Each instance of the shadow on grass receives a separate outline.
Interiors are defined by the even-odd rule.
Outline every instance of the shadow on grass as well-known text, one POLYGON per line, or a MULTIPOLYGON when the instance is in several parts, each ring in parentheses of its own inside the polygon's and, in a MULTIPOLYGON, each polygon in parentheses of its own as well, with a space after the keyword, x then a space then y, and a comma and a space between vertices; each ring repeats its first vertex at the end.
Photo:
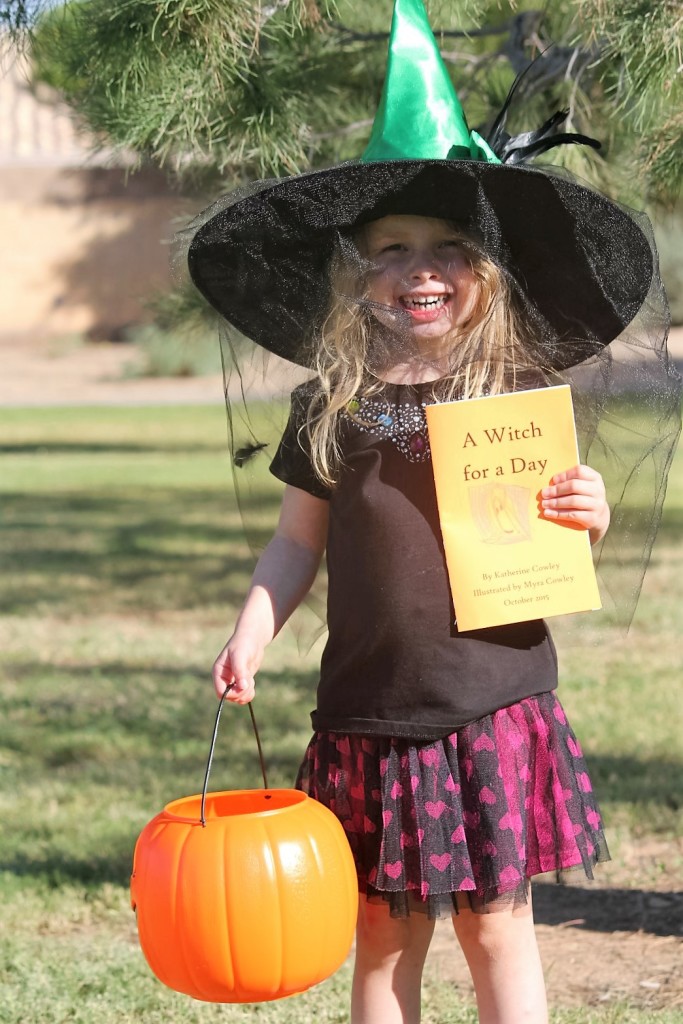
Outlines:
POLYGON ((659 550, 669 546, 679 549, 681 534, 683 531, 683 509, 665 509, 662 520, 653 551, 653 557, 656 562, 659 550))
MULTIPOLYGON (((211 733, 216 707, 208 664, 198 671, 197 664, 170 659, 122 657, 109 660, 82 660, 66 666, 47 665, 39 658, 13 661, 9 669, 15 687, 5 700, 4 745, 24 758, 22 779, 29 780, 48 772, 78 773, 85 766, 99 786, 107 783, 107 771, 118 781, 119 773, 127 771, 127 758, 140 759, 139 770, 152 771, 155 758, 167 768, 172 763, 181 775, 202 761, 211 733), (118 764, 125 751, 124 765, 118 764)), ((264 667, 259 674, 258 696, 253 705, 269 764, 277 777, 294 775, 301 751, 291 739, 303 740, 310 728, 309 713, 314 708, 318 671, 316 663, 305 667, 264 667)), ((599 802, 629 804, 676 813, 683 805, 683 761, 673 749, 670 755, 644 751, 641 757, 618 753, 592 753, 587 759, 599 802)), ((249 716, 245 708, 230 706, 222 716, 218 753, 230 748, 250 758, 255 749, 249 716)))
MULTIPOLYGON (((662 892, 640 889, 609 889, 535 882, 533 886, 534 917, 537 924, 607 933, 643 933, 665 937, 683 937, 683 892, 662 892)), ((40 882, 50 888, 73 884, 90 888, 106 883, 127 887, 131 873, 135 836, 131 834, 117 850, 85 858, 71 858, 58 854, 41 858, 19 858, 0 864, 0 872, 8 872, 18 881, 40 882)))
MULTIPOLYGON (((172 799, 201 792, 217 704, 211 695, 210 677, 187 669, 169 674, 168 668, 116 663, 64 669, 42 690, 29 686, 44 666, 28 663, 20 667, 23 684, 6 708, 11 724, 4 741, 8 793, 14 793, 7 806, 7 830, 1 840, 0 871, 55 887, 69 883, 94 886, 107 882, 126 886, 130 874, 134 844, 144 821, 150 819, 172 799), (69 686, 65 693, 60 687, 60 677, 69 686)), ((256 714, 271 788, 292 787, 311 731, 307 712, 314 704, 315 676, 282 672, 261 672, 262 697, 256 702, 256 714)), ((262 783, 256 741, 247 708, 229 706, 223 713, 208 790, 261 789, 262 783)))
MULTIPOLYGON (((198 673, 195 668, 176 666, 114 662, 52 669, 46 677, 45 666, 36 661, 12 666, 17 691, 6 703, 7 726, 3 740, 7 761, 5 768, 7 784, 17 788, 39 786, 46 777, 63 793, 96 791, 120 794, 133 791, 136 799, 170 798, 201 789, 217 705, 209 671, 198 673)), ((259 692, 254 708, 271 786, 292 785, 311 732, 309 714, 315 704, 316 672, 262 671, 259 677, 259 692)), ((250 788, 261 785, 257 746, 248 709, 230 704, 222 715, 211 780, 212 788, 250 788)))
MULTIPOLYGON (((205 488, 180 490, 152 488, 95 495, 86 492, 52 495, 43 501, 32 495, 13 493, 3 496, 3 573, 0 582, 0 613, 20 615, 33 613, 89 614, 172 611, 241 604, 255 560, 246 543, 242 521, 230 494, 205 488)), ((272 491, 244 504, 251 546, 257 550, 265 546, 277 517, 280 492, 272 491)), ((683 512, 671 511, 665 518, 652 561, 677 544, 683 529, 683 512)), ((609 581, 611 567, 605 561, 601 569, 609 581)), ((628 560, 628 552, 621 552, 622 560, 628 560)))
MULTIPOLYGON (((683 510, 675 509, 665 510, 652 551, 652 564, 668 558, 671 548, 678 548, 683 527, 683 510)), ((648 527, 635 521, 627 539, 618 550, 618 566, 630 566, 637 567, 642 565, 642 553, 645 542, 644 530, 648 527)), ((600 560, 600 566, 606 574, 615 571, 609 546, 608 544, 600 560)))
POLYGON ((540 924, 602 932, 642 932, 662 936, 683 936, 683 892, 666 893, 637 889, 605 889, 592 885, 585 887, 538 882, 533 887, 534 919, 540 924))
POLYGON ((41 882, 52 890, 70 884, 82 885, 87 888, 101 885, 105 883, 126 887, 129 882, 132 869, 133 853, 136 836, 131 836, 127 844, 119 850, 80 859, 57 854, 34 858, 30 856, 10 859, 5 862, 0 861, 0 872, 7 872, 19 880, 28 880, 41 882))
MULTIPOLYGON (((166 708, 167 722, 183 733, 187 723, 178 721, 178 715, 189 713, 196 718, 196 707, 191 703, 192 691, 204 699, 202 717, 206 719, 212 667, 208 663, 205 671, 198 672, 196 665, 185 665, 175 659, 172 663, 126 660, 83 662, 71 665, 46 667, 43 661, 12 661, 11 675, 19 681, 28 683, 26 691, 12 699, 13 707, 25 707, 32 716, 40 716, 42 706, 54 726, 63 717, 73 721, 75 717, 93 719, 94 714, 101 725, 103 713, 115 713, 144 732, 149 728, 149 718, 141 714, 155 703, 166 708), (71 693, 58 693, 54 684, 61 676, 72 685, 71 693), (35 688, 32 683, 46 676, 48 670, 51 683, 50 692, 35 688), (109 682, 118 699, 112 703, 111 694, 102 684, 109 682), (96 681, 97 687, 87 686, 96 681)), ((259 673, 260 693, 255 705, 275 712, 278 727, 282 725, 290 709, 300 716, 303 708, 298 702, 304 695, 314 699, 317 670, 279 670, 264 667, 259 673), (287 703, 280 700, 283 688, 287 691, 287 703)))
MULTIPOLYGON (((33 495, 10 493, 3 496, 3 573, 0 585, 0 612, 19 615, 36 609, 59 609, 60 614, 126 610, 180 610, 224 603, 241 602, 254 562, 246 543, 240 517, 229 494, 207 489, 172 490, 152 487, 148 492, 90 494, 82 491, 39 500, 33 495)), ((280 495, 276 493, 259 501, 258 513, 265 523, 275 523, 280 495)), ((251 530, 250 541, 263 545, 271 535, 269 527, 251 530)))
POLYGON ((193 455, 214 452, 225 455, 227 466, 229 455, 226 443, 220 444, 197 441, 188 442, 184 444, 180 443, 174 438, 170 438, 168 444, 159 443, 150 443, 144 439, 138 442, 102 442, 90 441, 86 442, 48 441, 30 443, 0 444, 0 455, 37 455, 41 457, 60 456, 102 455, 107 457, 111 455, 130 454, 146 455, 152 453, 176 454, 181 455, 189 454, 193 455))
POLYGON ((599 800, 603 802, 611 801, 645 805, 659 805, 675 812, 683 806, 683 761, 673 756, 669 758, 646 757, 638 758, 591 754, 587 759, 593 784, 599 800))

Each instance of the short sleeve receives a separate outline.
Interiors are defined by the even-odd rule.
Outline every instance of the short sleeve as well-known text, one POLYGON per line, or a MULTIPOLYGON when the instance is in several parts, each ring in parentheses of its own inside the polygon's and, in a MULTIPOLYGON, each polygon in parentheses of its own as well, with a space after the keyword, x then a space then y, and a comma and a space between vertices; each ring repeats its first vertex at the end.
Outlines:
POLYGON ((300 428, 305 424, 308 403, 311 397, 310 384, 298 386, 292 393, 289 418, 276 453, 270 465, 270 472, 285 483, 301 489, 318 498, 329 499, 331 491, 319 478, 313 468, 306 432, 300 428))

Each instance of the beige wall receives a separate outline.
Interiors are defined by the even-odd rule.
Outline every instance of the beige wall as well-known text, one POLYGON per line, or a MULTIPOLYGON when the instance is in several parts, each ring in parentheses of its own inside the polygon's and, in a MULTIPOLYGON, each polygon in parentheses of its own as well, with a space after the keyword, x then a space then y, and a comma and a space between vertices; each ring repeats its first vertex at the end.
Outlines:
POLYGON ((126 179, 126 170, 97 167, 88 169, 61 167, 0 166, 0 335, 5 337, 31 334, 46 337, 80 332, 90 337, 116 339, 125 327, 145 319, 144 298, 157 289, 169 286, 169 240, 173 232, 172 218, 181 212, 183 201, 170 192, 162 176, 154 172, 141 172, 126 179))

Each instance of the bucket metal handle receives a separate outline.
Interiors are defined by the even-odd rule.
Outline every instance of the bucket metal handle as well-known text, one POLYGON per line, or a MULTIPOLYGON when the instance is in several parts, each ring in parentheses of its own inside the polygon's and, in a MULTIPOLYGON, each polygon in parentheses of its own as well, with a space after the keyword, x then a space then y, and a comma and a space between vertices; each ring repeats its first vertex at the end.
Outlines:
MULTIPOLYGON (((205 806, 210 772, 214 755, 220 718, 227 694, 234 684, 233 683, 226 686, 220 700, 216 715, 207 763, 203 784, 200 813, 201 826, 206 827, 205 806)), ((264 789, 268 789, 267 775, 260 738, 251 701, 248 706, 257 746, 263 781, 264 789)))

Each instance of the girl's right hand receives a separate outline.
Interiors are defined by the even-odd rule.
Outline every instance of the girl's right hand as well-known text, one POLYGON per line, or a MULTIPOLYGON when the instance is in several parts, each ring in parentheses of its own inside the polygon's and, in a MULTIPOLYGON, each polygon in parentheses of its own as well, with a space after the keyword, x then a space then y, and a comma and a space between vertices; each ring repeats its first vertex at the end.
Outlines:
POLYGON ((264 649, 240 640, 233 635, 215 661, 212 672, 214 685, 219 698, 223 696, 227 686, 230 688, 225 699, 242 705, 249 703, 255 696, 255 682, 254 677, 260 665, 264 649))

